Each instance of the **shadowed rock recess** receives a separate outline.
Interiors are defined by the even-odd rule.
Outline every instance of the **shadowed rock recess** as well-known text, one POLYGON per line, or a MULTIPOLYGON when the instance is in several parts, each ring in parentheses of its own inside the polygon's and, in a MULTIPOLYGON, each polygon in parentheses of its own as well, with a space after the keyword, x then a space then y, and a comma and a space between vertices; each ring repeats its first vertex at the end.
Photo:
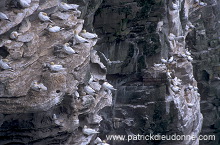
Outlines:
POLYGON ((220 0, 214 0, 86 0, 64 0, 69 4, 79 4, 79 9, 64 11, 59 8, 62 0, 31 0, 30 6, 25 8, 20 5, 18 0, 1 0, 0 5, 0 11, 7 15, 10 21, 6 20, 0 20, 0 62, 1 66, 0 75, 0 145, 7 145, 84 145, 105 144, 97 140, 97 136, 111 145, 199 145, 219 145, 220 127, 219 107, 220 103, 220 68, 219 64, 220 24, 220 0), (134 140, 129 142, 117 140, 106 140, 106 135, 188 135, 195 136, 195 140, 134 140), (83 35, 83 29, 98 35, 99 39, 94 38, 78 43, 76 34, 83 35), (208 135, 215 135, 215 140, 199 141, 199 134, 208 135), (46 12, 52 21, 42 21, 38 18, 39 12, 46 12), (62 27, 59 32, 49 32, 50 25, 62 27), (66 45, 72 47, 76 53, 68 54, 64 49, 66 45), (58 71, 54 69, 55 64, 62 70, 58 71), (5 69, 2 64, 10 66, 5 69), (114 87, 107 83, 108 80, 114 87), (18 37, 14 33, 19 32, 18 37), (86 125, 90 130, 86 129, 86 125))

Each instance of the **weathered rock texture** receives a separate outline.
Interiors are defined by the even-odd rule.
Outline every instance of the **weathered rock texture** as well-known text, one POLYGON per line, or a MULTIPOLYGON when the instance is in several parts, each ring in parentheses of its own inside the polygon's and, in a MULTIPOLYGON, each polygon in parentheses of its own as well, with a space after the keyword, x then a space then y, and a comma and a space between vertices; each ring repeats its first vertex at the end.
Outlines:
POLYGON ((80 16, 80 11, 73 11, 61 12, 57 7, 61 1, 58 0, 32 0, 30 7, 23 9, 16 7, 14 1, 5 1, 1 6, 1 11, 5 13, 12 22, 9 22, 4 20, 0 21, 0 33, 1 37, 0 50, 1 58, 8 59, 7 64, 12 67, 12 70, 0 70, 0 111, 1 115, 0 124, 0 144, 65 144, 84 144, 85 141, 89 142, 94 135, 86 136, 82 135, 82 129, 84 125, 91 126, 96 129, 102 119, 98 114, 99 110, 108 105, 111 105, 111 92, 104 89, 99 83, 100 80, 105 80, 106 70, 105 66, 101 63, 99 57, 93 47, 97 40, 88 40, 88 43, 73 44, 72 46, 78 54, 68 55, 61 51, 64 43, 68 43, 72 44, 73 40, 73 30, 80 33, 83 27, 84 20, 76 18, 80 16), (47 22, 41 22, 38 17, 38 13, 44 11, 50 16, 53 23, 47 22), (62 65, 65 69, 57 72, 53 71, 48 68, 51 62, 62 65), (65 29, 55 33, 49 32, 47 28, 49 24, 56 25, 65 29), (41 83, 48 89, 39 91, 32 89, 33 82, 41 83), (17 31, 21 32, 17 39, 12 40, 8 37, 12 31, 17 31), (96 91, 92 94, 84 91, 84 87, 89 85, 96 91), (87 83, 92 75, 94 79, 87 83), (90 55, 90 51, 94 52, 90 55))
MULTIPOLYGON (((205 26, 212 30, 210 33, 214 32, 212 28, 218 29, 217 17, 218 11, 217 1, 206 1, 206 3, 199 3, 202 1, 186 0, 168 0, 164 1, 160 0, 140 1, 142 0, 114 1, 102 0, 101 5, 99 0, 96 6, 91 1, 87 1, 87 5, 94 5, 88 9, 92 11, 99 5, 99 7, 95 14, 94 23, 94 29, 102 39, 97 44, 95 49, 105 54, 108 59, 112 61, 122 61, 122 63, 112 63, 111 65, 100 55, 104 63, 107 67, 108 73, 107 78, 113 82, 117 87, 118 91, 114 93, 113 104, 113 108, 105 107, 102 114, 105 118, 102 123, 101 130, 104 135, 101 137, 105 138, 105 134, 172 134, 199 135, 202 127, 203 117, 200 110, 200 92, 202 97, 207 97, 210 91, 206 89, 207 91, 203 90, 202 84, 209 88, 208 80, 206 84, 200 81, 202 79, 209 78, 209 71, 204 71, 203 76, 200 70, 205 66, 211 69, 214 68, 205 60, 198 62, 194 52, 195 43, 198 45, 196 49, 207 49, 206 35, 205 30, 205 26), (164 70, 153 67, 155 63, 161 63, 160 58, 169 59, 172 55, 176 62, 166 66, 164 70), (175 77, 183 82, 178 86, 179 91, 175 93, 171 86, 175 77), (200 25, 196 22, 202 22, 204 18, 214 21, 211 27, 208 23, 200 25), (192 52, 193 62, 189 56, 188 58, 181 55, 186 53, 187 49, 192 52), (171 71, 171 77, 166 76, 166 68, 171 71), (198 35, 205 35, 201 39, 198 35), (200 89, 198 94, 197 86, 200 89), (197 42, 199 37, 201 40, 197 42), (197 76, 201 76, 200 80, 197 76), (205 95, 202 91, 206 92, 205 95)), ((194 141, 150 141, 134 142, 130 144, 194 144, 199 144, 198 138, 194 141)), ((219 116, 219 112, 211 111, 212 118, 204 116, 213 123, 205 122, 212 127, 214 132, 218 128, 218 124, 215 119, 219 116)), ((212 98, 216 97, 218 85, 213 88, 212 98)), ((212 54, 206 55, 201 51, 199 56, 204 56, 208 60, 212 54)), ((127 142, 113 141, 112 144, 127 144, 127 142)), ((219 55, 217 47, 213 53, 217 55, 211 59, 215 59, 219 55)), ((213 103, 209 103, 209 109, 205 111, 214 110, 213 103)), ((218 40, 207 43, 216 46, 218 45, 218 40)), ((90 28, 92 23, 88 21, 86 27, 90 28)), ((214 134, 211 130, 207 130, 206 134, 214 134)), ((215 31, 215 38, 217 39, 219 31, 215 31)), ((218 138, 216 142, 210 142, 210 144, 218 144, 218 138)), ((216 101, 214 106, 218 106, 216 101)), ((205 101, 202 105, 208 103, 205 101)), ((208 144, 203 142, 200 144, 208 144)))

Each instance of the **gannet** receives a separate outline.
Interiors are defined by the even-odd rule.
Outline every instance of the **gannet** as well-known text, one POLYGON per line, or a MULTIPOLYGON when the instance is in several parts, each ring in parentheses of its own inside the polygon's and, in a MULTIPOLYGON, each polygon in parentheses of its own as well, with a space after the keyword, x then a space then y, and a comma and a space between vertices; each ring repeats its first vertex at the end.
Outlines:
POLYGON ((167 63, 167 60, 162 57, 161 60, 162 63, 167 63))
POLYGON ((58 7, 60 9, 58 10, 64 11, 73 10, 77 10, 79 6, 80 5, 74 4, 68 4, 64 2, 61 2, 58 7))
POLYGON ((181 85, 181 80, 176 77, 173 79, 172 80, 173 85, 177 86, 181 85))
POLYGON ((14 31, 10 34, 10 38, 13 39, 17 39, 18 36, 22 34, 17 32, 18 31, 14 31))
POLYGON ((217 76, 213 78, 217 79, 215 80, 220 80, 220 77, 217 76))
POLYGON ((98 38, 97 34, 93 34, 93 33, 86 32, 85 28, 84 30, 81 30, 83 31, 79 34, 84 38, 89 39, 94 39, 98 38))
POLYGON ((188 47, 185 52, 186 55, 190 56, 192 54, 188 51, 188 47))
POLYGON ((23 33, 27 32, 30 28, 31 26, 31 24, 28 18, 26 18, 26 19, 22 21, 21 26, 19 28, 18 32, 23 33))
POLYGON ((63 51, 67 54, 71 55, 72 54, 77 54, 77 53, 73 48, 69 46, 69 43, 65 43, 63 46, 63 51))
POLYGON ((98 137, 94 140, 94 144, 102 143, 102 140, 98 137))
POLYGON ((191 103, 187 103, 188 107, 191 108, 195 105, 191 103))
POLYGON ((2 20, 6 20, 11 22, 11 21, 7 16, 7 15, 1 12, 0 13, 0 19, 2 20))
POLYGON ((114 88, 110 83, 106 82, 105 82, 102 84, 103 88, 104 88, 108 90, 118 90, 114 88))
POLYGON ((23 7, 21 8, 25 8, 30 7, 31 0, 18 0, 20 5, 23 7))
POLYGON ((31 87, 31 89, 32 89, 36 91, 47 91, 47 87, 45 86, 41 83, 39 85, 36 81, 32 82, 31 87))
POLYGON ((191 56, 187 56, 187 60, 191 62, 192 60, 193 62, 193 58, 191 56))
POLYGON ((53 63, 55 62, 51 62, 48 66, 50 69, 51 70, 56 72, 61 71, 67 69, 62 67, 64 66, 60 65, 57 65, 53 63))
POLYGON ((201 2, 200 1, 199 6, 207 6, 207 3, 201 2))
POLYGON ((197 96, 200 97, 200 93, 197 93, 197 96))
POLYGON ((74 30, 74 38, 76 43, 88 43, 88 40, 82 37, 77 34, 77 31, 74 30))
POLYGON ((170 41, 174 41, 176 36, 172 33, 170 33, 168 37, 168 38, 170 41))
POLYGON ((198 89, 199 88, 195 86, 193 87, 194 91, 197 91, 198 89))
POLYGON ((171 84, 171 88, 175 93, 180 91, 180 88, 177 86, 171 84))
POLYGON ((179 5, 172 2, 171 9, 174 10, 179 10, 179 5))
POLYGON ((46 14, 48 13, 43 12, 39 12, 38 17, 40 20, 44 22, 48 21, 53 22, 49 19, 51 18, 46 14))
POLYGON ((184 58, 186 58, 188 56, 184 53, 179 54, 184 58))
POLYGON ((194 88, 192 87, 194 86, 190 85, 189 84, 188 89, 192 90, 194 88))
POLYGON ((85 125, 82 131, 85 135, 90 135, 100 133, 98 132, 94 129, 89 128, 85 125))
POLYGON ((5 70, 8 70, 13 68, 11 67, 6 63, 7 61, 9 60, 5 59, 6 62, 5 63, 1 58, 0 61, 0 67, 5 70))
POLYGON ((174 58, 175 57, 171 56, 168 61, 168 63, 172 63, 174 59, 174 58))
POLYGON ((94 81, 94 78, 92 74, 88 82, 89 84, 94 81))
POLYGON ((77 98, 81 97, 80 96, 78 92, 79 91, 75 91, 75 93, 74 93, 77 98))
POLYGON ((88 94, 90 95, 94 95, 95 91, 95 90, 91 88, 91 87, 87 85, 87 86, 84 87, 84 91, 88 94))
POLYGON ((111 145, 107 143, 106 142, 104 139, 102 143, 98 143, 97 145, 111 145))
POLYGON ((159 67, 163 65, 164 64, 158 64, 154 63, 154 67, 159 67))
POLYGON ((172 72, 168 69, 166 73, 166 74, 168 78, 172 78, 171 75, 172 72))
POLYGON ((56 33, 54 32, 59 32, 60 31, 65 29, 58 26, 54 26, 50 25, 48 27, 49 32, 56 33))

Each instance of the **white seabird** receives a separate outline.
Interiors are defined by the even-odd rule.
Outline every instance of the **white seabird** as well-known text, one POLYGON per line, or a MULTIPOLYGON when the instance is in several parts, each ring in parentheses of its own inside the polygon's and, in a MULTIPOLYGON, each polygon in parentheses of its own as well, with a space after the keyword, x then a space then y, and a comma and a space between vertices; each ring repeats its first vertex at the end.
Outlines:
POLYGON ((199 88, 195 86, 193 87, 194 91, 197 91, 198 89, 199 88))
POLYGON ((84 87, 84 91, 88 94, 90 95, 94 95, 95 91, 95 90, 91 88, 91 87, 87 85, 87 86, 84 87))
POLYGON ((41 83, 39 84, 35 81, 31 83, 31 89, 35 90, 36 91, 47 91, 47 87, 45 86, 41 83))
POLYGON ((38 17, 40 20, 44 22, 49 21, 52 23, 52 20, 51 22, 50 17, 46 14, 48 13, 43 12, 39 12, 38 17))
POLYGON ((58 7, 60 9, 58 10, 64 11, 73 10, 77 10, 79 6, 80 5, 74 4, 68 4, 64 2, 61 2, 58 7))
POLYGON ((188 51, 188 47, 185 52, 186 55, 190 56, 192 54, 188 51))
POLYGON ((82 38, 90 39, 94 39, 98 38, 97 34, 86 32, 85 28, 83 31, 82 29, 82 33, 81 31, 80 36, 84 37, 82 38))
MULTIPOLYGON (((0 67, 5 70, 8 70, 13 68, 11 67, 5 62, 1 59, 0 60, 0 67)), ((3 60, 7 61, 9 60, 5 59, 3 60)))
POLYGON ((82 37, 77 34, 77 31, 74 30, 74 39, 76 43, 76 44, 81 43, 88 43, 88 40, 82 37))
POLYGON ((104 88, 108 90, 118 90, 114 88, 110 83, 106 82, 105 82, 102 84, 103 88, 104 88))
POLYGON ((187 60, 191 62, 192 60, 193 62, 193 58, 191 56, 187 56, 187 60))
POLYGON ((180 91, 180 88, 177 86, 171 84, 171 89, 176 93, 180 91))
POLYGON ((98 137, 94 140, 94 144, 102 143, 102 140, 98 137))
POLYGON ((199 6, 205 7, 203 6, 207 6, 207 3, 201 2, 200 1, 199 6))
POLYGON ((166 73, 166 74, 168 78, 172 78, 171 74, 172 72, 168 69, 166 73))
POLYGON ((54 64, 54 62, 50 62, 52 63, 48 64, 48 66, 52 72, 53 71, 57 72, 60 71, 67 69, 65 67, 64 69, 62 65, 54 64))
POLYGON ((167 60, 162 57, 161 60, 162 63, 167 63, 167 60))
POLYGON ((181 80, 176 77, 173 79, 172 80, 173 85, 177 86, 181 85, 181 80))
POLYGON ((172 1, 171 9, 174 10, 179 10, 180 6, 179 8, 179 5, 173 2, 172 1))
POLYGON ((98 132, 94 129, 89 128, 85 125, 82 131, 85 135, 90 135, 100 133, 98 132))
POLYGON ((77 53, 73 48, 69 46, 69 43, 65 43, 63 46, 63 51, 67 54, 71 55, 72 54, 77 54, 77 53))
POLYGON ((172 63, 174 59, 174 58, 175 57, 171 56, 168 61, 168 63, 172 63))
POLYGON ((194 86, 190 85, 189 84, 188 89, 192 90, 194 88, 192 87, 194 86))
POLYGON ((21 8, 24 8, 30 7, 31 0, 18 0, 19 4, 23 7, 21 8))
POLYGON ((80 96, 78 92, 79 91, 75 91, 75 93, 74 93, 77 98, 81 97, 80 96))
POLYGON ((18 36, 22 34, 17 32, 18 31, 13 31, 12 33, 11 31, 10 38, 13 39, 17 39, 18 36))
POLYGON ((56 33, 54 32, 59 32, 60 31, 65 29, 58 26, 54 26, 50 25, 48 27, 49 32, 56 33))
POLYGON ((11 22, 11 21, 7 16, 7 15, 1 12, 0 13, 0 19, 2 20, 6 20, 11 22))
POLYGON ((97 144, 98 145, 111 145, 107 143, 106 142, 104 139, 102 142, 97 144))

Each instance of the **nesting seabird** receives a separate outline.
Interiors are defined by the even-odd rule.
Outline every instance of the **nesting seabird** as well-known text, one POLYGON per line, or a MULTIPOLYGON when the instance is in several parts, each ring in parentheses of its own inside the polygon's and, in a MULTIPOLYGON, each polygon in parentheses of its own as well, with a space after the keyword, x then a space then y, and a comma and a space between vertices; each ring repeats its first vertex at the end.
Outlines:
POLYGON ((80 96, 78 91, 74 91, 76 92, 74 93, 76 97, 77 98, 81 97, 80 96))
POLYGON ((75 4, 68 4, 64 2, 61 2, 58 7, 59 9, 59 10, 63 11, 76 10, 78 9, 79 5, 75 4))
POLYGON ((98 137, 94 140, 94 144, 102 143, 102 140, 98 137))
POLYGON ((25 8, 30 7, 31 0, 18 0, 18 1, 22 8, 25 8))
POLYGON ((5 70, 12 70, 12 67, 9 66, 6 62, 8 62, 8 60, 7 59, 4 59, 2 60, 2 59, 0 59, 0 67, 5 70), (5 60, 3 61, 3 60, 5 60), (4 62, 4 61, 6 61, 4 62))
POLYGON ((22 34, 17 32, 18 31, 13 31, 12 33, 11 31, 10 38, 13 39, 17 39, 18 36, 22 34))
POLYGON ((62 48, 65 53, 70 55, 73 54, 77 54, 77 53, 73 48, 69 46, 69 43, 65 43, 63 46, 63 48, 62 48))
POLYGON ((191 56, 187 56, 187 60, 191 62, 192 60, 193 62, 193 58, 191 56))
POLYGON ((1 12, 0 13, 0 19, 2 20, 6 20, 11 22, 11 21, 7 16, 7 15, 1 12))
POLYGON ((58 26, 54 26, 50 25, 48 27, 49 32, 56 33, 54 32, 59 32, 60 31, 65 29, 58 26))
POLYGON ((38 84, 37 81, 35 81, 31 83, 31 89, 32 89, 36 91, 47 91, 47 87, 42 84, 43 83, 38 84))
POLYGON ((162 63, 167 63, 167 60, 162 57, 161 60, 162 63))
POLYGON ((171 84, 171 89, 176 93, 180 91, 180 88, 177 86, 171 84))
POLYGON ((172 63, 174 59, 174 57, 172 56, 168 59, 168 63, 172 63))
POLYGON ((171 74, 172 72, 168 69, 166 73, 166 74, 168 78, 172 78, 171 74))
POLYGON ((74 39, 76 43, 76 44, 81 43, 87 43, 90 42, 86 39, 78 35, 77 31, 75 29, 74 32, 74 39))
POLYGON ((63 68, 63 66, 62 65, 54 64, 54 62, 50 62, 52 63, 48 64, 48 68, 49 67, 51 71, 55 71, 56 72, 65 70, 67 68, 63 68))
POLYGON ((88 39, 97 39, 98 38, 97 34, 87 32, 85 29, 83 30, 82 31, 80 34, 83 38, 88 39))
POLYGON ((200 1, 199 6, 205 7, 203 6, 207 6, 207 3, 201 2, 200 1))
POLYGON ((49 19, 51 18, 46 14, 48 13, 43 12, 39 12, 38 17, 40 20, 44 22, 48 21, 53 22, 49 19))
POLYGON ((172 1, 171 8, 173 10, 179 10, 180 6, 179 8, 179 5, 173 2, 172 1))
POLYGON ((95 130, 96 129, 89 128, 85 125, 83 129, 84 130, 82 130, 85 135, 90 135, 100 133, 95 130))
POLYGON ((114 88, 110 83, 106 82, 105 82, 102 84, 103 88, 104 88, 108 90, 118 90, 114 88))
POLYGON ((90 95, 94 95, 95 91, 94 89, 87 85, 87 86, 84 87, 84 91, 88 94, 90 95))
POLYGON ((102 142, 97 144, 98 145, 111 145, 107 143, 106 142, 104 139, 102 142))

